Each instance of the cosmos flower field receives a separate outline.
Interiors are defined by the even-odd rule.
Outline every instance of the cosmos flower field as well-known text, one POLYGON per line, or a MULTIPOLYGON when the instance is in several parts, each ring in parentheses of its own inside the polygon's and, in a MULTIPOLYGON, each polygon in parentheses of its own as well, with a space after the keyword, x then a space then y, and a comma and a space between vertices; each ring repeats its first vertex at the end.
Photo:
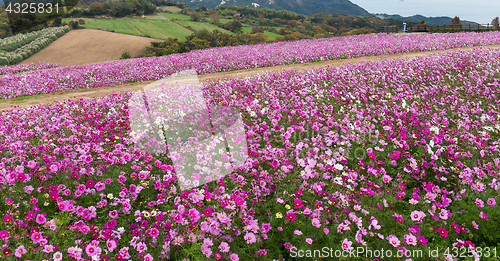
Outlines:
POLYGON ((282 65, 307 63, 375 55, 384 55, 448 49, 462 47, 469 47, 500 44, 500 31, 495 31, 481 33, 469 32, 454 33, 405 35, 383 34, 371 34, 273 43, 267 44, 213 48, 197 50, 191 52, 158 57, 141 58, 85 65, 59 67, 54 69, 15 74, 10 74, 0 78, 0 99, 4 99, 48 93, 65 90, 92 88, 152 80, 158 80, 180 71, 192 69, 196 70, 198 74, 204 74, 282 65))
MULTIPOLYGON (((133 146, 129 117, 128 101, 133 95, 129 92, 93 99, 69 101, 0 112, 0 177, 1 195, 0 236, 3 240, 0 260, 201 260, 303 260, 292 256, 297 250, 329 248, 346 251, 363 246, 373 250, 383 248, 406 253, 417 249, 467 247, 473 259, 492 260, 493 248, 500 247, 498 195, 500 159, 498 147, 500 126, 499 121, 500 49, 477 48, 471 51, 459 51, 411 59, 381 60, 299 71, 260 74, 243 79, 225 78, 205 82, 203 92, 209 107, 224 106, 239 108, 244 122, 249 157, 244 165, 219 180, 185 191, 179 189, 174 165, 167 152, 150 155, 133 146), (485 248, 489 247, 490 257, 484 258, 485 248)), ((197 163, 200 168, 211 163, 201 157, 197 163)), ((443 254, 435 259, 452 260, 443 254)), ((359 257, 351 260, 374 260, 359 257)), ((409 257, 400 260, 421 260, 409 257)))

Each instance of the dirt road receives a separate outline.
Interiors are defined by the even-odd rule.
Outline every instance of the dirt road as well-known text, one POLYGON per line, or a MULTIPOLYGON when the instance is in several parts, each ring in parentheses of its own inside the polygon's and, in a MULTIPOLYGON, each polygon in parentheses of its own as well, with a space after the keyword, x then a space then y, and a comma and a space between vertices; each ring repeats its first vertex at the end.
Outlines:
MULTIPOLYGON (((20 101, 8 100, 0 101, 0 111, 4 110, 15 109, 13 106, 17 106, 22 107, 39 104, 50 104, 56 101, 63 101, 72 99, 89 98, 102 97, 107 95, 120 93, 122 91, 134 91, 143 90, 146 85, 155 81, 145 81, 147 82, 132 83, 99 88, 71 90, 57 92, 38 96, 20 101)), ((458 50, 470 50, 474 48, 459 48, 454 49, 426 52, 400 54, 364 57, 316 63, 287 65, 278 67, 269 67, 220 73, 201 75, 198 78, 200 82, 210 79, 215 79, 225 77, 243 77, 264 72, 277 72, 292 69, 300 69, 302 70, 311 68, 324 67, 328 65, 333 66, 340 65, 345 63, 356 62, 379 59, 389 59, 402 57, 411 58, 428 55, 432 53, 436 54, 458 50)), ((483 48, 500 48, 500 45, 483 46, 483 48)))

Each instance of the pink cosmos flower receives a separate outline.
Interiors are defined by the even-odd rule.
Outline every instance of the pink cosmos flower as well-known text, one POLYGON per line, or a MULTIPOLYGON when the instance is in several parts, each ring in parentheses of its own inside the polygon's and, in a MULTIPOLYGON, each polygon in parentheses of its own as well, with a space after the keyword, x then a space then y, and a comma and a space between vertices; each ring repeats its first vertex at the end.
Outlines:
POLYGON ((114 251, 115 248, 116 250, 117 244, 115 240, 108 240, 106 244, 108 248, 109 251, 112 252, 114 251))
POLYGON ((352 241, 350 241, 346 238, 345 238, 342 243, 342 249, 345 251, 349 251, 353 249, 352 245, 352 241))
POLYGON ((38 214, 35 221, 36 221, 36 223, 40 224, 44 224, 46 221, 45 215, 44 217, 42 214, 38 214))
POLYGON ((294 200, 294 205, 295 209, 299 209, 303 207, 304 205, 302 204, 302 200, 297 198, 295 199, 294 200))
POLYGON ((404 235, 404 239, 405 243, 411 245, 415 246, 417 243, 417 239, 414 235, 410 234, 406 234, 408 235, 404 235))
POLYGON ((1 238, 5 240, 5 239, 9 238, 9 231, 5 230, 1 230, 3 231, 0 231, 0 238, 1 238))
POLYGON ((441 211, 439 215, 440 218, 445 220, 449 218, 449 213, 451 212, 445 209, 441 209, 441 211))
POLYGON ((487 200, 487 204, 491 206, 492 207, 496 205, 496 200, 494 198, 490 198, 487 200))
POLYGON ((149 254, 145 255, 143 260, 146 261, 153 261, 154 259, 151 254, 147 253, 149 254))
POLYGON ((410 216, 411 216, 412 221, 416 221, 418 222, 420 221, 426 216, 424 212, 420 211, 416 211, 416 210, 412 212, 410 216))
POLYGON ((219 246, 218 248, 219 248, 221 252, 225 253, 229 252, 230 248, 230 247, 226 242, 222 242, 219 246))
POLYGON ((384 183, 389 183, 392 179, 389 175, 384 175, 383 174, 382 179, 384 183))
POLYGON ((244 237, 245 241, 246 239, 247 244, 251 244, 256 242, 256 238, 255 234, 254 234, 250 232, 251 233, 247 233, 244 237))
POLYGON ((115 210, 113 210, 109 212, 109 217, 113 218, 113 219, 117 217, 118 215, 117 211, 115 210))
POLYGON ((326 235, 329 233, 329 229, 328 228, 324 228, 323 231, 326 235))
POLYGON ((312 222, 312 225, 318 228, 321 227, 321 223, 319 219, 315 218, 313 218, 311 222, 312 222))
POLYGON ((478 198, 477 197, 475 202, 477 206, 482 208, 483 206, 484 208, 484 202, 480 199, 478 198))
POLYGON ((484 219, 487 220, 488 220, 488 216, 482 212, 481 211, 479 216, 484 219))
POLYGON ((8 215, 4 217, 3 220, 4 223, 8 223, 13 220, 13 217, 9 215, 8 215))
POLYGON ((296 220, 296 216, 293 212, 293 210, 289 210, 288 212, 287 210, 286 219, 290 220, 290 222, 292 222, 296 220))
POLYGON ((54 261, 61 261, 63 257, 62 253, 58 251, 59 252, 54 253, 53 257, 54 261))
POLYGON ((310 238, 306 238, 306 240, 305 240, 308 244, 312 244, 313 240, 310 238))
POLYGON ((229 256, 229 257, 231 261, 239 261, 239 256, 236 254, 234 253, 229 256))
POLYGON ((207 258, 211 256, 213 252, 212 252, 211 248, 205 245, 202 245, 201 248, 202 253, 207 257, 207 258))
POLYGON ((91 244, 90 244, 86 246, 85 250, 88 256, 93 256, 97 254, 98 254, 97 249, 97 247, 91 244))
POLYGON ((444 237, 448 237, 448 233, 450 232, 446 231, 446 229, 442 227, 441 227, 436 230, 433 226, 433 229, 437 231, 437 233, 438 231, 440 235, 444 237))
POLYGON ((378 225, 378 219, 376 219, 376 218, 372 216, 370 219, 370 224, 369 228, 370 230, 372 226, 375 230, 379 230, 381 227, 382 226, 378 225))
POLYGON ((81 227, 80 230, 83 234, 87 234, 90 230, 90 227, 89 227, 85 225, 81 227))
POLYGON ((15 252, 14 256, 15 254, 15 256, 20 258, 21 256, 27 252, 27 251, 24 246, 25 245, 23 245, 19 246, 18 248, 16 248, 15 252))
POLYGON ((387 237, 387 239, 391 245, 395 246, 393 247, 398 247, 400 245, 400 241, 396 236, 392 235, 391 235, 387 237))
POLYGON ((136 247, 136 250, 140 253, 141 253, 145 252, 148 248, 145 243, 141 242, 139 242, 136 247))
POLYGON ((204 245, 208 247, 213 245, 213 243, 212 239, 208 238, 205 238, 203 242, 203 246, 204 245))
POLYGON ((475 229, 478 229, 478 226, 476 222, 474 221, 472 221, 472 224, 475 229))
POLYGON ((44 245, 43 252, 48 253, 50 253, 54 251, 54 247, 51 245, 44 245))

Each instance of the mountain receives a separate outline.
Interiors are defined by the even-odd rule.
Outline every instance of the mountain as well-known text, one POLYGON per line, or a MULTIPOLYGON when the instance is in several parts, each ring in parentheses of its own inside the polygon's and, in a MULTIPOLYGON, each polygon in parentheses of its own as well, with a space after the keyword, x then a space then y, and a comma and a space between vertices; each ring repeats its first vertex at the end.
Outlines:
MULTIPOLYGON (((373 14, 377 17, 384 19, 394 19, 398 20, 415 22, 419 22, 423 19, 425 20, 426 24, 431 25, 437 25, 450 24, 453 22, 451 22, 453 18, 444 16, 442 17, 426 17, 421 15, 417 15, 406 17, 399 15, 377 14, 373 14)), ((464 20, 460 20, 462 24, 477 24, 476 22, 464 20)))
POLYGON ((199 6, 203 6, 210 9, 214 9, 219 5, 242 6, 267 8, 279 10, 287 10, 301 14, 310 15, 321 12, 326 13, 332 13, 361 16, 373 16, 364 9, 348 0, 178 0, 176 1, 184 2, 192 8, 195 8, 199 6))

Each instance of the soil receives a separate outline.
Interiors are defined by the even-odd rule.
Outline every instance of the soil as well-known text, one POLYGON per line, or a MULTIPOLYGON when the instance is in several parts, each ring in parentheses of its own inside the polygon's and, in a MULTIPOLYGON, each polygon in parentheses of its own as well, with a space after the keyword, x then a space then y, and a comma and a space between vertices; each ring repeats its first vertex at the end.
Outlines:
MULTIPOLYGON (((58 101, 60 102, 73 99, 102 97, 112 94, 117 94, 123 91, 135 91, 144 90, 144 87, 155 81, 147 81, 143 82, 134 83, 89 89, 83 89, 62 91, 38 96, 19 101, 9 100, 0 101, 0 111, 13 109, 40 104, 50 104, 58 101)), ((373 56, 322 62, 318 63, 299 64, 243 70, 222 73, 218 73, 203 75, 199 75, 198 79, 201 82, 211 79, 215 79, 225 77, 238 77, 243 78, 247 76, 264 72, 277 72, 292 69, 298 69, 303 70, 311 68, 340 65, 346 63, 359 62, 380 59, 391 59, 403 57, 406 58, 414 58, 420 56, 425 56, 431 54, 435 54, 459 50, 469 50, 474 48, 457 48, 454 49, 435 51, 389 55, 373 56)), ((500 48, 500 45, 492 45, 490 46, 485 46, 482 48, 500 48)))
POLYGON ((136 57, 145 53, 147 47, 152 42, 160 40, 156 39, 97 30, 91 29, 79 29, 70 31, 37 53, 22 62, 22 64, 45 62, 52 62, 61 64, 62 66, 75 65, 80 65, 90 63, 97 63, 116 60, 119 60, 123 51, 129 50, 132 57, 136 57))

